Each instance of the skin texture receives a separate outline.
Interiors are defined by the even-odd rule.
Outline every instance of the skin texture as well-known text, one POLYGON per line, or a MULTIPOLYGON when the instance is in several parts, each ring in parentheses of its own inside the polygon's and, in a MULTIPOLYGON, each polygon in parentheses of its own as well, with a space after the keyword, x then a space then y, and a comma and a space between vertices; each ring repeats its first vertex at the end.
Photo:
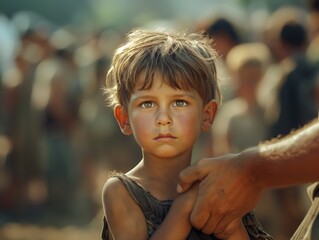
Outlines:
POLYGON ((276 139, 238 154, 232 154, 214 158, 206 158, 199 161, 181 172, 179 184, 177 187, 178 192, 182 192, 186 190, 194 183, 199 183, 199 188, 196 202, 191 214, 191 224, 207 233, 214 233, 218 236, 223 237, 228 237, 236 227, 234 223, 246 213, 255 207, 262 191, 271 188, 282 187, 314 182, 319 180, 318 164, 319 148, 319 121, 316 120, 311 123, 281 139, 276 139))

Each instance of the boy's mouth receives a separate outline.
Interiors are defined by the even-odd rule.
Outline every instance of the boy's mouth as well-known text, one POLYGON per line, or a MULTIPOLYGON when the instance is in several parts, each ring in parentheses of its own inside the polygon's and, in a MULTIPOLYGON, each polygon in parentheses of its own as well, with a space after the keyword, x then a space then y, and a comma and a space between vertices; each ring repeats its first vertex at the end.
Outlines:
POLYGON ((156 138, 155 136, 155 140, 166 139, 176 139, 176 137, 170 134, 159 134, 156 138))

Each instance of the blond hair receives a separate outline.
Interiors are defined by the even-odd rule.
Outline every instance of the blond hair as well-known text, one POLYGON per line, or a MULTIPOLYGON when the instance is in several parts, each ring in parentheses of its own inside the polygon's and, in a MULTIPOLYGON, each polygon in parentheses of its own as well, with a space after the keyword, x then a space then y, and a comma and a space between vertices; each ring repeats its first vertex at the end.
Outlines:
POLYGON ((214 98, 219 104, 221 101, 221 93, 218 85, 216 68, 217 60, 217 54, 210 44, 210 40, 199 34, 173 33, 168 33, 160 31, 154 31, 138 29, 129 33, 127 37, 127 41, 115 51, 111 65, 106 77, 105 91, 109 105, 122 104, 126 109, 130 98, 131 94, 141 73, 144 72, 144 83, 140 89, 151 89, 155 71, 158 71, 166 84, 176 89, 181 89, 186 90, 195 89, 202 98, 203 102, 206 103, 214 98))

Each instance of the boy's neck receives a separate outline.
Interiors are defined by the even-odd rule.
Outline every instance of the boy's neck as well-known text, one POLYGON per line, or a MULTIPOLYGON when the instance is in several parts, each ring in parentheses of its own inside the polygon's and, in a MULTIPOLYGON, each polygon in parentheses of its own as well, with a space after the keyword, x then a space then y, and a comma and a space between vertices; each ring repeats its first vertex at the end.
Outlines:
POLYGON ((191 157, 180 159, 149 159, 144 156, 144 159, 141 160, 138 165, 126 174, 140 184, 155 197, 160 200, 174 199, 177 194, 176 189, 179 177, 179 173, 188 166, 190 165, 191 161, 191 157))

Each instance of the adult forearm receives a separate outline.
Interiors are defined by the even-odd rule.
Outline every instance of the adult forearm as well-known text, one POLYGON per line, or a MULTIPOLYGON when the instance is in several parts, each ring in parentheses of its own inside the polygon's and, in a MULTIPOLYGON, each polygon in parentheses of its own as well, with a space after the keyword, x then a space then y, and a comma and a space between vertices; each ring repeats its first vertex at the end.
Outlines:
POLYGON ((218 233, 225 234, 227 228, 234 219, 240 218, 256 206, 261 192, 267 188, 271 188, 289 186, 311 182, 319 180, 319 121, 316 121, 282 139, 278 139, 247 150, 238 154, 232 154, 219 157, 202 159, 186 169, 180 175, 181 181, 178 189, 181 192, 188 188, 195 182, 200 181, 198 196, 191 215, 191 222, 193 226, 202 230, 207 233, 218 233))
POLYGON ((303 128, 290 134, 282 139, 277 139, 263 144, 253 149, 251 149, 243 153, 247 158, 248 155, 251 160, 249 165, 251 173, 256 184, 264 189, 269 188, 287 186, 307 183, 317 181, 319 180, 319 121, 314 121, 303 128))

